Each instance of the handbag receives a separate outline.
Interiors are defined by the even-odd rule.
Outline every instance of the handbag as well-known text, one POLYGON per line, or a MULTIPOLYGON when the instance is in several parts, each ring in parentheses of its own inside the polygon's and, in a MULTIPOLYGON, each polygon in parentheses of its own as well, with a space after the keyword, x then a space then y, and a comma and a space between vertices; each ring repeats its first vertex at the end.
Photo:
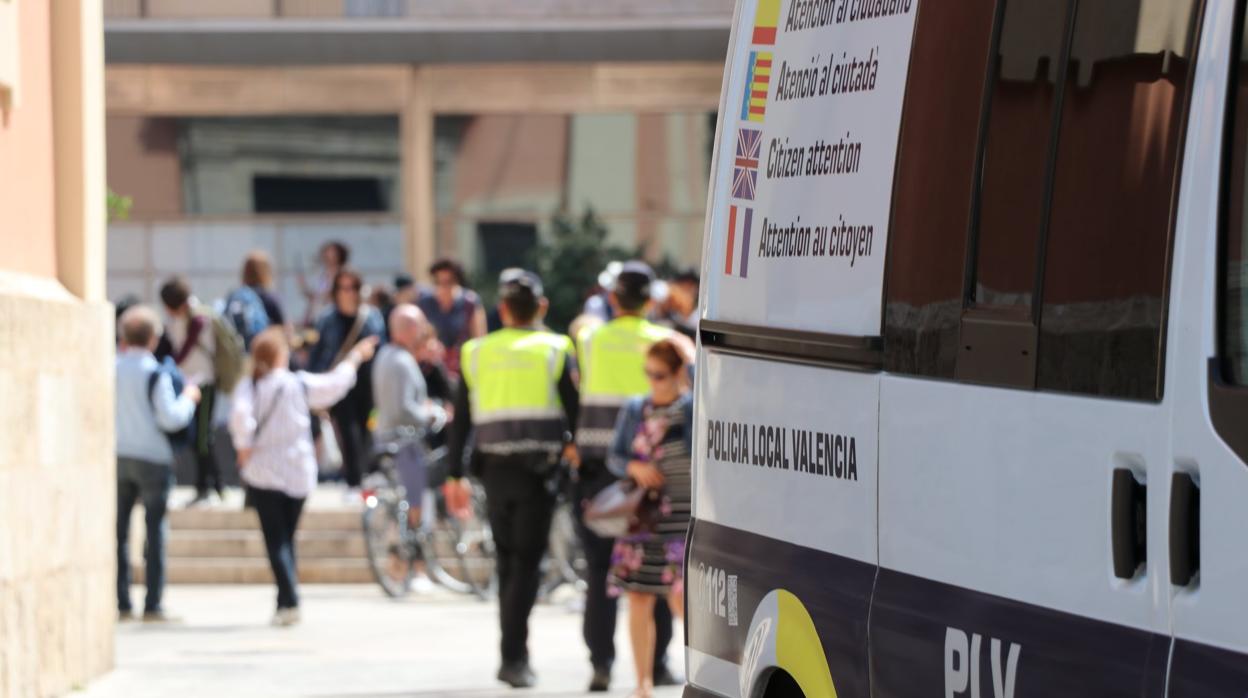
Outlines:
POLYGON ((343 457, 332 419, 323 411, 312 413, 312 419, 318 422, 320 429, 320 437, 314 441, 318 467, 318 474, 321 479, 328 479, 341 472, 343 464, 343 457))
POLYGON ((658 501, 659 492, 638 486, 630 478, 615 482, 603 489, 587 504, 583 516, 584 523, 589 530, 599 537, 611 539, 623 537, 632 532, 639 521, 645 505, 658 501))

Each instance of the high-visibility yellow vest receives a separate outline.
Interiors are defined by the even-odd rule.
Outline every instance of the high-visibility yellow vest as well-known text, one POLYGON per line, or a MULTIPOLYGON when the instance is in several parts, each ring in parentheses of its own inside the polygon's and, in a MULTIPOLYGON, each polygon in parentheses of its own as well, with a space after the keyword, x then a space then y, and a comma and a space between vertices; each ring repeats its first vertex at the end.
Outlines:
POLYGON ((461 350, 461 371, 470 392, 473 424, 476 428, 477 448, 484 454, 506 455, 538 453, 552 455, 562 449, 564 434, 567 428, 563 407, 558 392, 558 382, 573 351, 571 339, 541 330, 506 328, 466 343, 461 350))
POLYGON ((620 409, 629 399, 649 392, 649 385, 644 373, 646 352, 655 342, 672 337, 672 331, 636 316, 623 316, 603 325, 586 329, 578 339, 581 378, 580 402, 581 406, 576 441, 582 457, 594 459, 605 458, 614 430, 616 418, 620 409))

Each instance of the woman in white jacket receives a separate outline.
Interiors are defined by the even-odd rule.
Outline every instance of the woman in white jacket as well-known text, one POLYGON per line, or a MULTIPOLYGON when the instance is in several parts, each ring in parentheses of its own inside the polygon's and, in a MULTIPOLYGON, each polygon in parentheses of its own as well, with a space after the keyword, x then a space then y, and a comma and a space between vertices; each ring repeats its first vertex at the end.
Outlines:
POLYGON ((289 347, 282 327, 271 328, 256 336, 252 346, 253 376, 239 384, 234 394, 229 428, 238 457, 241 478, 248 489, 260 520, 270 564, 278 587, 277 608, 273 624, 286 627, 300 621, 294 537, 304 502, 317 484, 317 467, 311 432, 310 411, 326 409, 337 402, 354 386, 360 365, 372 358, 378 341, 375 337, 360 341, 325 374, 288 371, 289 347))

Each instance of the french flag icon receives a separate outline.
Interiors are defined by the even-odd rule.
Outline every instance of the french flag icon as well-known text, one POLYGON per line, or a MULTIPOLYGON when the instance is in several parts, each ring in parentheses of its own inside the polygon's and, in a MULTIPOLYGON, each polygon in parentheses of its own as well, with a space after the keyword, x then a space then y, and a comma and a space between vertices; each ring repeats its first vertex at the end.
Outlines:
POLYGON ((732 205, 729 210, 728 231, 726 238, 725 266, 724 271, 726 275, 748 278, 748 269, 751 233, 753 218, 753 209, 743 206, 732 205))

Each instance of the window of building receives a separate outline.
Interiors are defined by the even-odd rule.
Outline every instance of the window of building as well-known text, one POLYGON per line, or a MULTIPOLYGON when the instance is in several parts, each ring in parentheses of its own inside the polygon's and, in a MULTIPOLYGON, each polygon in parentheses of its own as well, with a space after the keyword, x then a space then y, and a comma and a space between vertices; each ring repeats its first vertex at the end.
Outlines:
POLYGON ((393 183, 377 178, 359 177, 277 176, 254 176, 252 190, 255 213, 383 212, 390 209, 388 202, 393 183))
POLYGON ((531 223, 482 222, 477 224, 478 248, 481 252, 481 261, 478 267, 487 279, 495 279, 506 268, 519 266, 532 268, 538 243, 537 226, 531 223))
POLYGON ((919 5, 899 147, 890 236, 884 326, 884 367, 893 372, 952 378, 954 373, 965 276, 966 244, 970 223, 986 73, 996 8, 995 0, 965 0, 947 4, 923 3, 919 5))

